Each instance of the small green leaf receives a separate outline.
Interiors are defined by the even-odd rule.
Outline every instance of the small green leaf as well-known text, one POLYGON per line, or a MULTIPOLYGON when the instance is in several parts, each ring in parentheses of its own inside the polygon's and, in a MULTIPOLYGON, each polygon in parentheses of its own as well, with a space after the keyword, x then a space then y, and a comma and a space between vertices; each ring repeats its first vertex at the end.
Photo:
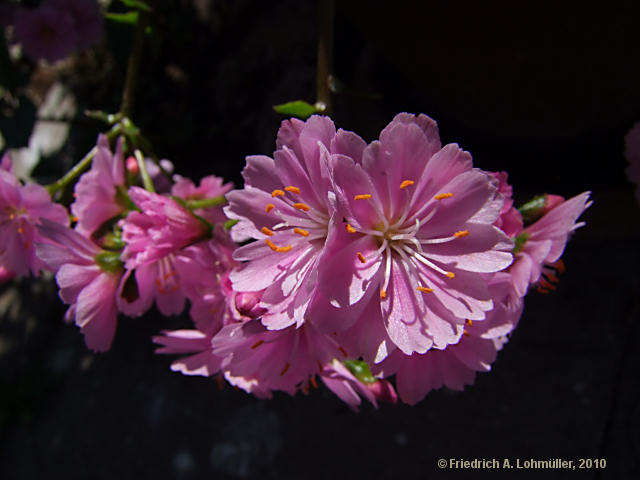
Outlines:
POLYGON ((110 273, 115 273, 121 271, 124 265, 120 258, 120 252, 101 251, 95 258, 96 263, 97 263, 101 270, 110 273))
POLYGON ((312 115, 319 112, 317 107, 308 103, 304 101, 298 100, 274 106, 273 109, 278 113, 289 116, 295 117, 300 119, 305 120, 312 115))
POLYGON ((373 383, 377 380, 372 374, 369 366, 366 361, 360 360, 344 360, 343 363, 355 377, 363 383, 368 384, 373 383))
POLYGON ((153 11, 152 10, 150 6, 144 2, 140 0, 120 0, 121 2, 122 3, 128 7, 149 12, 153 11))
POLYGON ((136 25, 138 21, 139 15, 139 11, 132 11, 125 13, 106 13, 105 18, 119 23, 123 23, 127 24, 136 25))

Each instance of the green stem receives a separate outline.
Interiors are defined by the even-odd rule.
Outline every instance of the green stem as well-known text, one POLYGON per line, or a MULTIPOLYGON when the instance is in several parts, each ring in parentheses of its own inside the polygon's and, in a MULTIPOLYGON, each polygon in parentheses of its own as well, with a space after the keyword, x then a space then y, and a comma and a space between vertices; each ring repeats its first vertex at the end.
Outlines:
POLYGON ((145 161, 141 151, 136 149, 134 153, 136 159, 139 167, 142 178, 144 188, 150 192, 155 193, 155 189, 152 181, 147 170, 145 161))
POLYGON ((227 203, 226 199, 223 194, 222 196, 215 197, 196 200, 192 200, 186 201, 186 207, 192 210, 210 207, 223 205, 227 203))
POLYGON ((331 115, 333 107, 332 103, 331 80, 333 73, 334 28, 334 0, 318 0, 318 33, 317 56, 316 89, 316 109, 327 115, 331 115))
POLYGON ((147 24, 147 17, 144 12, 140 12, 135 30, 132 49, 129 57, 120 113, 124 117, 131 117, 135 101, 136 86, 137 86, 144 42, 145 32, 147 24))
POLYGON ((46 189, 52 197, 58 191, 65 188, 72 181, 86 170, 90 165, 93 158, 97 152, 98 148, 95 146, 69 171, 61 178, 55 182, 45 186, 46 189))

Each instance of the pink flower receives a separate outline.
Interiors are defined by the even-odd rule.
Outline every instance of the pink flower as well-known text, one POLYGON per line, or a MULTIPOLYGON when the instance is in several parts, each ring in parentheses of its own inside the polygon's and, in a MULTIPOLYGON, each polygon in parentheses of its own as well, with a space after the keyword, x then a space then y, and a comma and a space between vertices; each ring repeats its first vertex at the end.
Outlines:
POLYGON ((116 217, 127 209, 127 201, 122 150, 122 138, 118 141, 115 153, 110 152, 107 136, 100 135, 96 146, 97 150, 92 162, 92 166, 90 170, 81 176, 74 189, 75 200, 71 207, 71 211, 77 219, 76 230, 87 236, 92 234, 107 221, 116 217))
MULTIPOLYGON (((223 184, 223 179, 212 175, 200 179, 200 184, 197 188, 189 178, 179 178, 173 186, 171 190, 172 195, 180 198, 186 201, 197 201, 221 197, 233 188, 232 183, 223 184)), ((224 223, 227 219, 221 208, 214 206, 195 209, 195 213, 203 217, 213 224, 218 223, 224 223)))
POLYGON ((630 182, 636 185, 635 197, 640 204, 640 123, 636 123, 625 137, 625 156, 629 164, 626 170, 627 176, 630 182))
POLYGON ((322 372, 323 365, 330 364, 333 358, 342 357, 346 352, 331 338, 318 332, 309 322, 297 328, 293 325, 285 329, 275 331, 267 330, 258 319, 248 322, 231 324, 222 328, 212 341, 212 350, 215 355, 224 358, 221 369, 229 382, 248 392, 269 399, 273 390, 285 391, 293 395, 299 389, 307 390, 310 382, 315 382, 311 377, 322 372))
MULTIPOLYGON (((509 271, 513 278, 515 292, 519 296, 524 296, 529 286, 540 281, 541 286, 546 288, 555 289, 553 285, 541 277, 545 270, 545 265, 553 266, 560 260, 570 234, 586 223, 582 222, 575 223, 579 216, 593 203, 588 200, 591 192, 584 192, 556 206, 534 223, 526 228, 516 237, 515 260, 509 271)), ((558 268, 563 269, 561 263, 558 268)), ((553 275, 552 271, 547 272, 553 275)))
MULTIPOLYGON (((453 143, 441 148, 436 123, 424 115, 399 114, 381 133, 380 138, 365 148, 360 156, 332 155, 330 159, 334 189, 339 211, 324 249, 326 253, 318 275, 319 288, 333 306, 352 308, 356 305, 370 305, 361 316, 368 317, 352 335, 369 339, 361 353, 367 361, 380 361, 397 346, 407 355, 426 352, 432 348, 442 349, 459 341, 463 333, 465 320, 482 321, 494 305, 482 274, 503 270, 512 262, 512 243, 504 233, 493 225, 499 216, 503 203, 492 176, 472 168, 471 156, 453 143)), ((332 314, 331 328, 352 326, 358 317, 347 310, 337 309, 332 314)), ((311 318, 324 330, 321 320, 311 318)))
POLYGON ((208 377, 216 374, 219 370, 223 359, 217 356, 212 353, 211 345, 212 333, 208 334, 195 329, 189 330, 162 331, 163 335, 155 336, 153 338, 154 343, 162 345, 162 347, 157 349, 155 353, 168 354, 189 354, 174 361, 171 365, 171 370, 175 372, 179 372, 185 375, 196 375, 208 377))
POLYGON ((295 119, 284 121, 278 133, 277 148, 273 159, 265 156, 248 157, 243 173, 245 189, 230 192, 227 196, 230 205, 224 209, 228 217, 240 221, 231 231, 234 239, 253 238, 256 242, 238 248, 234 254, 234 259, 247 262, 231 274, 234 290, 245 292, 264 291, 260 305, 268 310, 262 318, 263 324, 273 330, 301 324, 312 315, 308 310, 317 300, 317 271, 322 259, 331 217, 335 209, 330 199, 331 183, 326 166, 326 156, 335 153, 361 150, 364 142, 354 135, 343 131, 336 132, 332 121, 326 117, 314 116, 303 122, 295 119))
POLYGON ((504 197, 504 202, 499 216, 493 224, 502 230, 508 237, 513 237, 522 231, 523 225, 523 220, 521 215, 517 209, 513 206, 512 190, 512 186, 507 183, 508 176, 507 172, 487 172, 498 180, 498 192, 504 197))
POLYGON ((122 257, 129 269, 135 268, 161 259, 202 238, 208 233, 209 227, 197 218, 190 212, 171 198, 156 194, 134 186, 129 189, 129 197, 141 211, 131 211, 121 223, 123 240, 126 244, 122 257))
POLYGON ((75 23, 72 15, 67 12, 45 4, 35 9, 19 8, 15 14, 15 38, 22 46, 24 53, 35 60, 42 59, 52 62, 59 60, 67 56, 76 48, 79 38, 78 32, 74 29, 75 23))
POLYGON ((38 255, 56 274, 56 280, 60 288, 60 299, 70 305, 65 317, 67 321, 75 320, 76 325, 81 328, 87 346, 94 351, 105 351, 110 348, 115 334, 118 314, 117 300, 123 287, 123 266, 118 253, 105 251, 77 232, 65 226, 45 219, 39 227, 42 236, 55 243, 37 244, 38 255))
POLYGON ((42 186, 34 184, 22 185, 10 172, 10 162, 5 155, 3 162, 3 168, 0 168, 0 266, 18 275, 24 275, 31 271, 34 275, 45 266, 36 255, 35 244, 43 239, 35 227, 43 219, 48 219, 61 224, 68 225, 68 213, 65 208, 52 202, 49 194, 42 186))
POLYGON ((383 362, 376 366, 375 371, 386 376, 395 373, 398 393, 403 402, 413 405, 419 402, 431 391, 445 386, 455 390, 462 390, 465 385, 473 384, 477 372, 489 371, 498 351, 506 341, 506 336, 515 328, 523 309, 523 302, 521 298, 514 299, 511 293, 512 288, 510 274, 503 272, 499 272, 489 278, 489 287, 495 306, 493 310, 487 313, 487 318, 480 323, 468 319, 465 323, 464 334, 456 344, 450 345, 444 350, 432 349, 424 354, 414 354, 409 356, 397 349, 383 362))

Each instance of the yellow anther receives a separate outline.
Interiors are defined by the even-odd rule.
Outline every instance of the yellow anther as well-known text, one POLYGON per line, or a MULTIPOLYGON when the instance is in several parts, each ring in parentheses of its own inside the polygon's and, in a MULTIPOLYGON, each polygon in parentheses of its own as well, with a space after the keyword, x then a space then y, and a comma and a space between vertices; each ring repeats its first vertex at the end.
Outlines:
POLYGON ((359 195, 355 195, 354 198, 356 200, 364 200, 369 199, 373 196, 370 194, 357 194, 359 195))
POLYGON ((74 223, 79 221, 79 218, 76 216, 72 216, 71 219, 72 223, 73 221, 74 223))
POLYGON ((310 382, 312 386, 316 389, 320 388, 319 387, 314 374, 310 376, 310 382))
POLYGON ((411 180, 405 180, 401 182, 400 187, 401 189, 405 189, 405 188, 414 184, 415 182, 411 180))
POLYGON ((381 289, 380 294, 380 298, 382 299, 386 299, 387 295, 387 292, 383 289, 381 289))
POLYGON ((284 196, 285 194, 284 190, 276 189, 272 191, 271 196, 273 197, 284 196))
POLYGON ((306 230, 299 228, 294 228, 293 231, 294 233, 307 237, 309 236, 309 232, 306 230))
POLYGON ((169 278, 178 274, 177 271, 171 271, 163 275, 163 280, 167 280, 169 278))
POLYGON ((451 193, 442 193, 434 196, 434 199, 436 200, 440 200, 451 197, 455 194, 451 193))
POLYGON ((455 232, 453 236, 457 238, 459 238, 464 237, 469 235, 469 231, 467 230, 463 230, 455 232))
POLYGON ((17 230, 17 231, 19 234, 23 234, 24 232, 23 227, 21 226, 19 226, 17 230))
POLYGON ((295 203, 294 202, 293 207, 299 210, 308 211, 310 210, 310 207, 303 203, 295 203))
POLYGON ((265 209, 266 213, 268 213, 275 208, 275 205, 271 203, 267 204, 265 209))
POLYGON ((287 372, 290 367, 290 364, 287 362, 284 367, 280 374, 280 376, 282 376, 287 372))
POLYGON ((292 248, 291 244, 283 247, 277 247, 276 251, 279 252, 287 252, 291 250, 292 248))
POLYGON ((469 334, 467 330, 465 328, 463 331, 463 335, 465 336, 469 336, 469 334))
POLYGON ((356 233, 357 231, 357 230, 353 228, 350 224, 347 223, 345 228, 348 233, 356 233))
POLYGON ((344 348, 341 346, 338 347, 338 348, 340 352, 344 355, 345 358, 349 356, 348 355, 344 348))
POLYGON ((250 347, 253 349, 255 349, 264 343, 264 340, 260 340, 255 343, 255 344, 250 347))
POLYGON ((467 319, 466 321, 465 319, 465 322, 467 326, 471 326, 473 325, 473 321, 471 319, 467 319))
POLYGON ((455 278, 455 273, 451 272, 447 272, 445 275, 449 278, 451 279, 455 278))
POLYGON ((432 288, 425 287, 419 286, 417 288, 418 291, 426 293, 430 293, 434 291, 432 288))
POLYGON ((261 228, 261 232, 265 234, 265 235, 272 236, 274 235, 274 232, 265 226, 261 228))
POLYGON ((366 260, 364 256, 361 252, 357 252, 357 256, 360 262, 362 263, 366 263, 366 260))
POLYGON ((15 218, 15 213, 13 212, 12 211, 9 215, 9 219, 12 220, 16 219, 15 218))
POLYGON ((300 190, 298 187, 292 186, 288 186, 283 189, 291 193, 300 194, 300 190))

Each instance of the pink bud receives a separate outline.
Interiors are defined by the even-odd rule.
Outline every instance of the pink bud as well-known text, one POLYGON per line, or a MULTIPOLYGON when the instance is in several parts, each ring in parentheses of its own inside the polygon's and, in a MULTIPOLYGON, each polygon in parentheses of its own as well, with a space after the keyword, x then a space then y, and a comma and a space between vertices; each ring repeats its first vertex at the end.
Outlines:
POLYGON ((267 310, 259 306, 263 291, 259 291, 257 292, 241 292, 236 295, 235 300, 235 304, 236 308, 241 315, 255 319, 259 317, 267 311, 267 310))
POLYGON ((388 380, 381 379, 366 385, 371 392, 373 393, 377 400, 382 402, 396 404, 398 398, 394 388, 388 380))
POLYGON ((547 194, 546 197, 544 206, 541 212, 543 216, 552 210, 557 206, 565 201, 565 198, 561 196, 552 194, 547 194))
POLYGON ((127 172, 132 175, 137 175, 139 172, 139 166, 137 161, 134 156, 129 156, 126 160, 125 164, 127 172))

